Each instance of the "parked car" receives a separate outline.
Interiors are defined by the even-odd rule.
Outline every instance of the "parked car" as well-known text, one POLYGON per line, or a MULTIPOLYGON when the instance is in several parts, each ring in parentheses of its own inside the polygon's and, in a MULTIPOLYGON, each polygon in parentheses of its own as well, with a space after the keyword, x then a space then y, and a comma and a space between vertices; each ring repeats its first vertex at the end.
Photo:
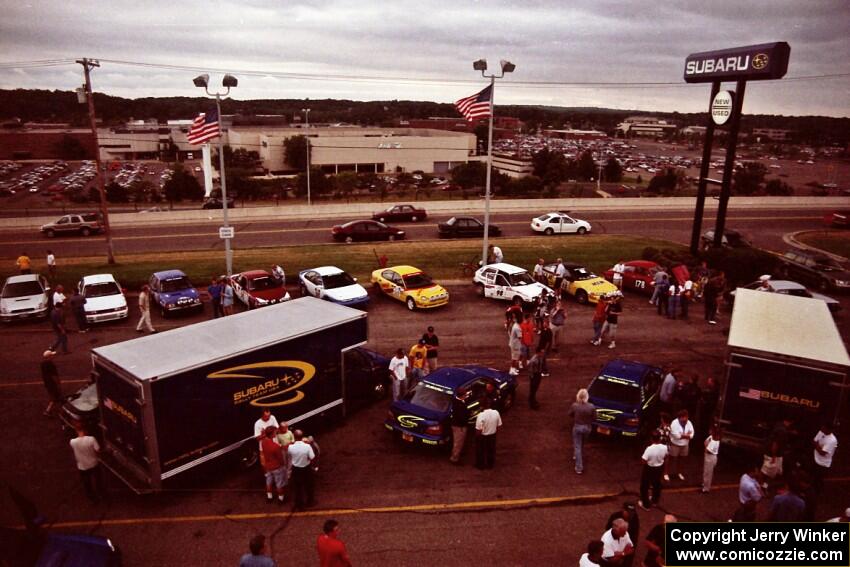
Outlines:
POLYGON ((83 214, 71 214, 65 215, 56 221, 41 226, 41 232, 50 239, 59 234, 79 234, 83 236, 87 236, 101 232, 103 227, 99 213, 85 213, 83 214))
POLYGON ((246 271, 232 275, 230 281, 235 297, 249 309, 275 304, 290 300, 290 295, 285 288, 284 280, 276 278, 265 269, 246 271))
POLYGON ((531 220, 531 229, 536 232, 548 235, 563 233, 569 233, 584 234, 591 231, 591 224, 583 220, 574 218, 565 212, 549 212, 531 220))
POLYGON ((352 221, 341 225, 337 225, 332 228, 332 238, 337 241, 342 241, 349 243, 356 241, 372 241, 385 240, 392 241, 405 238, 405 232, 397 228, 389 226, 377 221, 369 220, 362 220, 360 221, 352 221))
POLYGON ((408 204, 390 206, 385 210, 377 212, 372 215, 372 219, 382 222, 397 222, 408 221, 415 222, 423 220, 427 217, 427 213, 424 209, 408 204))
MULTIPOLYGON (((568 282, 567 293, 575 297, 576 301, 580 304, 597 303, 602 296, 619 290, 616 286, 586 269, 583 265, 564 261, 565 272, 564 279, 568 282)), ((548 285, 554 289, 556 278, 557 263, 545 264, 543 269, 548 285)))
POLYGON ((343 270, 334 266, 323 266, 299 272, 299 283, 302 296, 309 295, 336 303, 352 307, 362 306, 368 303, 369 299, 367 290, 361 285, 357 283, 357 279, 353 277, 343 270))
MULTIPOLYGON (((742 233, 736 230, 729 229, 725 229, 721 239, 721 243, 722 247, 735 248, 748 248, 752 247, 751 241, 744 237, 742 233)), ((701 246, 703 250, 708 250, 714 246, 715 231, 711 229, 704 232, 701 237, 701 246)))
MULTIPOLYGON (((661 266, 655 262, 642 260, 624 262, 625 270, 623 273, 622 290, 630 290, 647 294, 652 294, 655 285, 654 278, 661 266)), ((606 280, 613 282, 613 277, 614 273, 613 268, 605 271, 603 275, 606 280)))
POLYGON ((451 443, 451 419, 452 401, 454 397, 464 400, 469 410, 469 424, 474 424, 476 417, 481 411, 481 398, 488 397, 495 401, 495 408, 504 413, 514 404, 517 378, 504 371, 477 365, 465 365, 457 367, 442 367, 425 377, 401 399, 392 403, 384 424, 386 429, 397 435, 403 442, 431 446, 441 446, 451 443))
POLYGON ((36 274, 13 275, 6 279, 0 297, 0 319, 4 322, 29 318, 45 318, 48 313, 48 295, 50 288, 48 281, 43 276, 36 274))
POLYGON ((824 216, 824 224, 834 228, 846 228, 850 227, 850 210, 836 210, 824 216))
POLYGON ((477 289, 479 296, 511 301, 515 298, 519 298, 523 303, 529 303, 542 294, 554 294, 552 289, 534 280, 527 270, 507 263, 497 263, 484 266, 476 271, 473 277, 473 282, 477 289))
POLYGON ((782 264, 779 271, 783 277, 804 282, 818 290, 825 290, 832 289, 840 292, 850 290, 850 271, 835 260, 823 254, 799 249, 788 251, 780 257, 782 264))
POLYGON ((166 318, 172 313, 192 309, 203 310, 203 305, 198 292, 184 272, 175 269, 156 272, 150 277, 149 282, 152 295, 152 303, 158 306, 162 317, 166 318))
POLYGON ((607 363, 593 379, 588 387, 591 402, 596 408, 596 416, 592 424, 593 432, 602 435, 619 435, 631 437, 642 436, 656 427, 658 412, 658 392, 661 382, 662 368, 638 362, 616 359, 607 363))
POLYGON ((414 266, 402 265, 373 271, 371 277, 372 284, 383 293, 405 303, 410 311, 418 309, 438 307, 449 303, 449 294, 447 290, 434 282, 427 274, 414 266))
POLYGON ((87 323, 93 323, 128 318, 128 305, 122 288, 111 274, 98 274, 83 277, 78 284, 78 289, 86 300, 84 307, 87 323))
MULTIPOLYGON (((223 200, 219 197, 209 197, 204 200, 202 207, 202 209, 223 209, 223 200)), ((227 200, 227 204, 228 208, 234 208, 235 200, 232 196, 228 196, 227 200)))
MULTIPOLYGON (((444 238, 474 237, 483 237, 484 231, 484 223, 473 217, 452 217, 446 221, 438 223, 438 233, 439 237, 444 238)), ((498 226, 490 224, 488 228, 488 235, 492 237, 501 235, 501 230, 498 226)))
MULTIPOLYGON (((765 282, 759 280, 743 286, 746 289, 755 290, 816 299, 824 301, 831 312, 835 313, 841 310, 841 303, 837 300, 828 296, 815 292, 811 292, 803 285, 793 281, 774 279, 771 278, 765 282)), ((733 303, 735 295, 735 290, 729 291, 729 303, 733 303)))

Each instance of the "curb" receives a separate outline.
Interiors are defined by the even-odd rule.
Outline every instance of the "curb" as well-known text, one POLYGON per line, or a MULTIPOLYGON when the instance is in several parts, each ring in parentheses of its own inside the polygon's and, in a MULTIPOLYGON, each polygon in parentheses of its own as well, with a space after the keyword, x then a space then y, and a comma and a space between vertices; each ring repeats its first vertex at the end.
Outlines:
POLYGON ((826 234, 831 233, 834 231, 824 230, 804 230, 784 234, 782 240, 791 246, 820 253, 839 262, 845 263, 850 262, 850 259, 844 257, 816 247, 808 245, 797 240, 797 236, 804 234, 826 234))

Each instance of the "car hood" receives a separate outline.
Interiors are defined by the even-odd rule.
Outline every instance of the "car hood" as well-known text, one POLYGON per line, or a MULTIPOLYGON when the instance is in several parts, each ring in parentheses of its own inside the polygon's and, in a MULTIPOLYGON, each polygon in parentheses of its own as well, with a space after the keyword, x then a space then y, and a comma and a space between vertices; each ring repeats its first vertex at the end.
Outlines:
POLYGON ((512 286, 511 290, 530 297, 536 297, 542 293, 555 293, 552 289, 538 282, 535 282, 531 284, 520 286, 512 286))
POLYGON ((22 296, 11 298, 4 298, 0 299, 0 304, 5 308, 15 309, 28 308, 36 308, 42 302, 46 302, 47 299, 45 294, 39 294, 35 295, 22 296))
POLYGON ((185 289, 171 292, 160 292, 159 296, 161 300, 172 301, 176 301, 182 298, 186 298, 197 299, 199 295, 198 291, 194 288, 185 289))
POLYGON ((274 300, 280 300, 287 297, 288 293, 284 287, 255 291, 249 291, 247 292, 250 296, 267 301, 274 300))
POLYGON ((108 309, 122 308, 127 307, 127 303, 125 297, 119 293, 114 295, 105 296, 94 298, 87 298, 84 307, 85 311, 96 311, 108 309))
POLYGON ((367 296, 368 294, 365 288, 359 284, 352 284, 352 285, 331 289, 324 292, 327 297, 335 301, 349 301, 367 296))
POLYGON ((431 286, 423 288, 419 288, 407 291, 410 293, 419 296, 431 297, 447 293, 446 289, 439 285, 436 284, 431 286))

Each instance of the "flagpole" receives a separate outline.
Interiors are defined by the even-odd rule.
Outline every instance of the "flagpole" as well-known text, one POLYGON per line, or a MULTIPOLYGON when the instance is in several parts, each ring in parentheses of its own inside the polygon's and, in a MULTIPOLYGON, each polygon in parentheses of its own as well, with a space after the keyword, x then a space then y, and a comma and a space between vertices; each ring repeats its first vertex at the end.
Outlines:
POLYGON ((491 179, 492 159, 492 145, 494 116, 495 75, 490 75, 490 103, 488 133, 487 158, 485 193, 484 227, 482 253, 482 266, 488 263, 489 234, 490 212, 491 179))

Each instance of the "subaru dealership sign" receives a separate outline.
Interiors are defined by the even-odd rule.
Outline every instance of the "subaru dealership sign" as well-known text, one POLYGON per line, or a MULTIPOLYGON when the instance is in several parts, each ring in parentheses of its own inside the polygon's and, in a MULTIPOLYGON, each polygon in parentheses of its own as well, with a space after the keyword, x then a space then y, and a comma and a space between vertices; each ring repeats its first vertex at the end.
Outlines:
POLYGON ((790 53, 790 45, 786 42, 778 42, 691 54, 686 59, 684 74, 685 82, 696 83, 720 81, 755 80, 769 80, 782 78, 786 74, 790 53))

